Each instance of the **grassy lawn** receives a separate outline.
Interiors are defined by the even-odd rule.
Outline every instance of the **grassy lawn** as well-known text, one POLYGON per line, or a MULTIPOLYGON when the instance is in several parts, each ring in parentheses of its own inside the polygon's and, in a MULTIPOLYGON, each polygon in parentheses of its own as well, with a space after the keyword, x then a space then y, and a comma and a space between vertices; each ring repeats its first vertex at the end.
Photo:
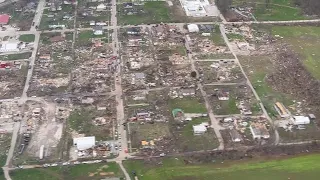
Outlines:
POLYGON ((219 27, 219 25, 215 25, 214 29, 215 28, 214 32, 212 32, 210 38, 214 43, 215 45, 220 46, 226 46, 225 42, 221 34, 219 27))
POLYGON ((177 139, 177 145, 183 152, 189 151, 210 150, 214 149, 218 147, 219 143, 216 138, 214 131, 212 129, 208 129, 208 130, 205 134, 201 135, 194 135, 193 130, 193 125, 197 125, 202 123, 203 122, 210 122, 209 118, 195 118, 188 122, 187 123, 183 128, 178 130, 174 130, 175 136, 177 139))
POLYGON ((269 114, 272 117, 276 117, 278 114, 274 108, 274 103, 277 102, 281 102, 286 106, 292 105, 293 103, 291 97, 285 94, 278 92, 274 91, 267 83, 265 80, 267 74, 271 72, 272 67, 272 63, 269 57, 263 56, 256 56, 252 57, 248 56, 240 56, 238 57, 252 84, 269 114))
POLYGON ((51 12, 47 9, 44 10, 43 14, 39 27, 41 30, 45 30, 49 29, 49 25, 65 25, 67 29, 68 28, 73 28, 74 24, 74 19, 63 19, 64 15, 73 16, 74 12, 74 8, 73 5, 62 5, 62 9, 61 11, 51 12), (50 17, 49 15, 54 15, 54 17, 50 17))
POLYGON ((281 138, 281 142, 298 142, 312 140, 319 140, 320 138, 320 131, 316 124, 315 125, 312 121, 311 124, 305 126, 306 129, 303 130, 299 130, 295 129, 291 131, 293 132, 287 131, 286 132, 283 128, 279 128, 279 134, 281 138))
POLYGON ((180 98, 172 99, 169 100, 169 107, 170 111, 174 109, 178 108, 182 109, 185 113, 207 113, 207 110, 205 106, 204 101, 196 98, 186 97, 181 99, 180 98))
POLYGON ((320 63, 319 58, 320 60, 320 27, 310 26, 273 26, 272 29, 272 34, 275 35, 279 35, 283 37, 283 41, 291 45, 294 51, 299 53, 302 57, 303 63, 306 68, 315 78, 320 79, 320 70, 319 72, 320 63))
POLYGON ((240 112, 241 111, 237 108, 236 103, 236 101, 235 96, 234 98, 231 94, 228 101, 219 101, 220 107, 219 109, 214 109, 214 112, 219 115, 235 114, 239 114, 240 112))
POLYGON ((19 41, 28 42, 34 42, 35 38, 35 35, 33 34, 23 34, 25 35, 20 35, 19 37, 19 41))
POLYGON ((158 139, 158 138, 166 136, 170 136, 170 133, 169 128, 167 123, 155 123, 151 124, 147 123, 143 124, 134 123, 130 123, 129 128, 130 126, 131 138, 133 148, 139 148, 141 145, 141 141, 144 140, 150 141, 151 140, 158 139))
POLYGON ((82 133, 86 135, 87 136, 95 136, 97 141, 98 140, 106 140, 109 136, 110 138, 110 132, 108 126, 95 126, 93 123, 94 118, 103 116, 103 112, 99 112, 94 109, 86 108, 87 109, 75 110, 69 115, 68 122, 70 128, 82 134, 82 133))
POLYGON ((15 60, 26 59, 30 58, 32 53, 30 52, 27 52, 23 53, 15 54, 5 55, 1 55, 0 58, 1 61, 11 60, 15 60))
POLYGON ((143 13, 140 13, 132 15, 120 15, 119 18, 119 22, 122 22, 122 24, 134 24, 151 23, 170 22, 171 18, 168 6, 166 2, 159 1, 157 2, 147 2, 142 6, 136 8, 143 11, 143 13))
POLYGON ((279 160, 249 161, 235 161, 225 162, 224 164, 216 163, 186 165, 182 159, 163 159, 162 164, 160 165, 155 165, 149 164, 136 160, 125 161, 124 165, 133 180, 134 178, 131 172, 135 171, 139 179, 140 180, 187 180, 191 179, 204 180, 211 180, 215 179, 220 180, 233 180, 237 179, 242 180, 282 180, 286 179, 297 180, 305 179, 310 180, 318 180, 319 178, 320 164, 318 163, 320 159, 320 154, 310 155, 279 160))
POLYGON ((233 33, 229 33, 228 35, 227 33, 227 36, 230 41, 239 40, 244 40, 244 37, 242 35, 233 33))
POLYGON ((91 164, 85 164, 73 166, 65 167, 67 166, 59 167, 42 168, 34 169, 30 169, 11 171, 10 175, 13 180, 19 180, 24 179, 29 180, 52 180, 71 179, 94 180, 99 180, 103 178, 112 177, 118 177, 123 178, 123 174, 118 165, 114 161, 109 163, 91 164))
POLYGON ((266 1, 264 0, 257 0, 253 1, 243 0, 234 0, 233 3, 234 6, 240 5, 245 5, 245 3, 250 4, 252 4, 252 7, 254 7, 254 12, 253 14, 257 20, 295 20, 308 19, 308 17, 304 16, 302 10, 298 7, 294 5, 294 0, 270 0, 270 2, 268 6, 266 5, 266 1))
POLYGON ((11 139, 12 134, 1 134, 0 137, 0 165, 1 167, 5 165, 7 156, 6 154, 10 147, 11 139))

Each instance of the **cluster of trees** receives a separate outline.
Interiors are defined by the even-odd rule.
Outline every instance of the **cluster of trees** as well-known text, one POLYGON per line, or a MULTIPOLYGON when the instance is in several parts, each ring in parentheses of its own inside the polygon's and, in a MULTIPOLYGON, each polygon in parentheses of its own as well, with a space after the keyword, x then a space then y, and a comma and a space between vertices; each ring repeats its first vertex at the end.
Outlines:
POLYGON ((320 15, 320 0, 294 0, 296 5, 300 6, 304 11, 306 14, 313 15, 320 15))

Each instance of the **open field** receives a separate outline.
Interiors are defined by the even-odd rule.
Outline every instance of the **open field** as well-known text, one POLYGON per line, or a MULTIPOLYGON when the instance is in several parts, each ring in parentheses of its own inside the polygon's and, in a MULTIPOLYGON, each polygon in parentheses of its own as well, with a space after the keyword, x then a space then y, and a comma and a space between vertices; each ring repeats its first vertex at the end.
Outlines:
POLYGON ((52 180, 71 179, 92 180, 96 180, 109 177, 123 177, 121 170, 115 162, 109 162, 111 163, 89 164, 85 164, 73 166, 65 167, 54 167, 34 169, 18 170, 10 172, 10 175, 13 180, 19 180, 23 179, 28 180, 52 180))
MULTIPOLYGON (((304 179, 313 180, 317 180, 319 175, 320 165, 318 162, 320 159, 320 154, 310 155, 285 159, 268 160, 238 161, 228 161, 223 163, 191 164, 186 165, 182 159, 163 159, 161 165, 153 165, 147 162, 139 161, 125 161, 124 164, 128 172, 135 171, 139 179, 140 180, 188 180, 186 179, 209 180, 215 179, 232 180, 238 179, 255 180, 259 179, 262 180, 281 180, 285 179, 298 180, 304 179)), ((130 178, 134 179, 132 173, 130 178)))
POLYGON ((236 0, 232 2, 234 6, 241 5, 245 3, 250 4, 253 8, 253 14, 257 20, 272 20, 270 21, 277 20, 298 20, 309 19, 309 17, 305 16, 303 13, 302 9, 298 7, 294 4, 294 0, 270 0, 268 5, 267 5, 265 0, 257 0, 253 1, 243 0, 236 0))
POLYGON ((301 57, 303 64, 306 68, 315 78, 320 79, 320 70, 319 72, 320 62, 319 60, 320 56, 320 27, 310 26, 273 26, 272 29, 272 35, 278 35, 284 38, 280 41, 282 41, 289 44, 293 49, 296 53, 297 51, 301 57))
POLYGON ((185 97, 181 99, 170 99, 168 103, 169 105, 169 109, 172 110, 178 108, 182 109, 185 113, 206 113, 207 111, 206 107, 205 106, 204 101, 201 99, 193 98, 189 97, 185 97))
POLYGON ((23 34, 25 35, 20 35, 19 38, 20 41, 27 42, 27 43, 32 42, 35 40, 35 35, 33 34, 23 34))

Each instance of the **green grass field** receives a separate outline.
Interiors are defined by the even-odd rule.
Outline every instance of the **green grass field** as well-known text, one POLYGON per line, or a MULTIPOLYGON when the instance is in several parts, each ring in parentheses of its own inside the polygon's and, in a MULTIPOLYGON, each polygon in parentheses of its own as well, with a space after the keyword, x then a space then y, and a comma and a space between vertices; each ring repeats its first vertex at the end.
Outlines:
POLYGON ((195 151, 206 150, 212 150, 218 147, 219 143, 213 130, 214 129, 208 129, 208 131, 202 135, 194 135, 193 129, 193 125, 197 125, 202 123, 203 122, 208 122, 211 120, 207 117, 205 118, 193 118, 192 121, 187 122, 187 124, 180 129, 178 130, 174 129, 172 133, 175 134, 177 145, 178 148, 185 152, 195 151))
POLYGON ((33 34, 23 34, 25 35, 20 35, 19 38, 20 41, 27 42, 34 42, 35 39, 35 35, 33 34))
POLYGON ((157 2, 147 2, 142 6, 138 7, 145 13, 140 13, 132 15, 120 14, 119 17, 119 22, 121 22, 121 24, 132 24, 130 25, 146 23, 144 24, 152 23, 169 22, 172 18, 170 15, 169 9, 167 3, 165 2, 159 1, 155 1, 157 2))
POLYGON ((259 161, 230 161, 223 164, 219 163, 215 163, 191 165, 185 165, 182 160, 170 159, 164 159, 162 165, 152 165, 145 163, 142 161, 125 161, 124 164, 133 179, 134 179, 131 172, 135 171, 139 179, 140 180, 258 180, 256 179, 263 180, 299 180, 303 179, 308 180, 319 180, 320 164, 320 154, 315 154, 311 155, 279 160, 259 161))
POLYGON ((25 59, 29 59, 31 57, 32 53, 30 52, 26 52, 24 53, 13 54, 5 55, 1 55, 0 58, 1 61, 5 61, 16 60, 25 59))
POLYGON ((10 173, 12 180, 23 180, 21 179, 28 180, 59 180, 63 179, 68 180, 72 179, 90 180, 99 180, 103 178, 110 177, 118 177, 122 178, 123 176, 122 172, 119 167, 114 161, 109 163, 91 164, 85 164, 73 166, 53 167, 48 168, 28 169, 12 171, 10 173))
POLYGON ((178 99, 170 99, 169 102, 169 108, 171 112, 174 109, 178 108, 182 109, 185 113, 207 113, 207 110, 205 106, 204 101, 200 102, 197 98, 184 97, 186 98, 178 99))
POLYGON ((304 16, 302 10, 298 7, 294 5, 294 0, 270 0, 270 2, 268 6, 266 4, 266 0, 257 0, 253 1, 243 0, 234 0, 232 5, 238 6, 236 5, 241 5, 245 3, 253 4, 254 8, 254 12, 253 14, 257 20, 297 20, 308 19, 308 17, 304 16))
POLYGON ((320 64, 320 60, 319 62, 320 56, 320 27, 310 26, 273 26, 272 29, 272 34, 275 35, 279 35, 283 37, 283 41, 289 44, 290 44, 294 51, 300 54, 303 61, 303 63, 306 68, 315 78, 320 79, 320 70, 319 72, 320 64))

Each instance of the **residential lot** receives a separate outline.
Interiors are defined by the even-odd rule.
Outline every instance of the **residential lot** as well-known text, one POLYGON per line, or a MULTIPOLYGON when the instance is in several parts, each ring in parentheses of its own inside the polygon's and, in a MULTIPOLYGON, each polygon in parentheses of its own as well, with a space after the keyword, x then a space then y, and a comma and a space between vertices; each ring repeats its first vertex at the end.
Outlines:
POLYGON ((236 64, 234 60, 225 60, 221 59, 223 60, 217 60, 207 61, 205 62, 199 61, 196 63, 197 69, 200 75, 201 80, 203 84, 218 83, 216 82, 225 83, 231 83, 244 82, 245 80, 244 76, 241 71, 240 67, 236 64))
POLYGON ((112 7, 111 6, 110 1, 108 0, 109 1, 95 2, 89 2, 83 1, 79 2, 78 6, 77 17, 77 27, 94 27, 95 25, 104 26, 109 26, 110 24, 110 19, 111 15, 110 11, 112 7))
POLYGON ((123 85, 126 90, 131 90, 144 89, 148 87, 157 87, 170 86, 174 87, 179 86, 189 86, 193 84, 193 78, 190 76, 191 68, 190 62, 186 55, 186 49, 184 45, 184 39, 183 30, 181 27, 165 25, 157 25, 150 28, 143 29, 137 28, 122 29, 120 32, 122 44, 122 58, 125 64, 124 70, 125 74, 123 78, 123 85), (129 38, 128 42, 123 41, 124 38, 129 38))
POLYGON ((105 31, 100 35, 94 35, 95 31, 82 31, 77 34, 76 38, 75 47, 76 47, 75 54, 75 61, 73 65, 71 89, 72 93, 96 93, 101 95, 111 91, 114 89, 114 78, 113 74, 119 62, 117 57, 113 55, 111 40, 111 34, 109 31, 105 31))
POLYGON ((36 96, 53 95, 59 93, 63 93, 68 91, 68 87, 70 80, 69 74, 71 69, 70 70, 70 65, 74 63, 72 56, 72 41, 67 39, 65 34, 59 33, 42 33, 40 39, 39 46, 37 55, 33 74, 32 79, 28 93, 29 96, 36 96))
POLYGON ((202 25, 197 25, 197 27, 195 30, 189 25, 188 29, 190 33, 187 35, 186 39, 188 42, 190 46, 190 50, 195 58, 196 60, 209 59, 232 59, 234 58, 227 47, 221 35, 219 28, 219 26, 212 24, 206 24, 202 25))
POLYGON ((132 150, 136 150, 141 153, 151 154, 151 152, 157 154, 164 154, 176 152, 185 152, 215 149, 218 145, 217 140, 213 131, 209 126, 209 120, 207 116, 207 111, 204 105, 204 101, 194 93, 191 95, 182 95, 185 89, 181 89, 177 89, 154 91, 149 91, 148 95, 135 94, 131 101, 133 103, 127 105, 127 111, 129 124, 128 125, 129 136, 131 140, 131 144, 132 150), (198 134, 194 134, 194 125, 203 125, 204 130, 198 134), (141 104, 133 104, 135 100, 134 99, 141 101, 145 97, 145 102, 138 102, 141 104), (178 92, 181 96, 177 97, 178 92))
POLYGON ((42 18, 40 24, 39 29, 43 30, 56 29, 62 29, 66 28, 70 29, 74 27, 74 18, 75 12, 74 14, 75 9, 75 5, 70 1, 57 1, 53 2, 50 2, 46 3, 46 6, 43 12, 42 18))
POLYGON ((32 25, 32 22, 34 17, 38 2, 37 0, 32 0, 34 1, 19 1, 15 3, 7 5, 0 7, 0 11, 2 16, 9 16, 7 22, 5 19, 5 22, 0 22, 3 24, 2 29, 3 30, 10 30, 14 29, 23 31, 28 30, 29 30, 32 25))

